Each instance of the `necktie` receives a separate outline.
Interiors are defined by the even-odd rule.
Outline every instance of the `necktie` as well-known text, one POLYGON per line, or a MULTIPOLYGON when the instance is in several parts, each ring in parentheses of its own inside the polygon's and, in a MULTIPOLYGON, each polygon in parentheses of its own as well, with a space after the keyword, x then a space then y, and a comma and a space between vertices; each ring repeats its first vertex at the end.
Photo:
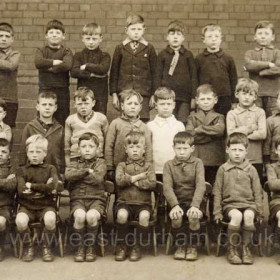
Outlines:
POLYGON ((175 53, 174 54, 169 70, 168 74, 171 76, 173 75, 175 69, 178 62, 179 56, 179 52, 178 50, 174 50, 175 53))
POLYGON ((262 48, 261 59, 263 61, 268 61, 268 58, 266 48, 262 48))
POLYGON ((130 44, 131 47, 133 52, 135 53, 139 45, 139 42, 137 41, 132 41, 130 44))

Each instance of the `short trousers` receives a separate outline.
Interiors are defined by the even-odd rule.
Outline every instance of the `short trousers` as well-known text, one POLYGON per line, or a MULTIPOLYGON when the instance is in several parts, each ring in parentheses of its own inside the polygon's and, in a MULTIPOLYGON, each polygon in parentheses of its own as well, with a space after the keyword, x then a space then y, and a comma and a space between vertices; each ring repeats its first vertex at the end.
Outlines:
POLYGON ((121 203, 120 203, 115 206, 115 217, 117 217, 117 214, 118 210, 123 209, 127 210, 128 214, 128 219, 131 220, 138 220, 140 212, 145 210, 149 212, 151 216, 152 212, 152 206, 147 204, 137 205, 121 203))
POLYGON ((70 202, 70 209, 71 209, 70 213, 71 217, 77 209, 81 209, 85 211, 86 212, 92 209, 97 210, 103 218, 104 217, 106 216, 105 210, 105 206, 104 202, 100 200, 88 199, 77 199, 70 202))
POLYGON ((16 121, 18 109, 18 103, 12 102, 8 102, 8 101, 6 102, 7 108, 7 114, 4 119, 3 122, 11 127, 15 127, 16 125, 16 121))
POLYGON ((9 224, 11 221, 12 211, 12 207, 8 206, 2 206, 4 207, 0 207, 0 216, 4 217, 7 221, 9 224))
POLYGON ((56 215, 56 211, 54 207, 48 207, 41 209, 38 210, 28 209, 26 207, 22 206, 21 205, 18 211, 18 215, 20 213, 24 213, 29 217, 29 221, 32 222, 41 222, 43 219, 45 214, 49 211, 51 211, 55 213, 56 215))
POLYGON ((280 212, 280 204, 277 204, 275 205, 268 210, 270 210, 269 221, 272 223, 276 222, 276 215, 279 210, 280 212))

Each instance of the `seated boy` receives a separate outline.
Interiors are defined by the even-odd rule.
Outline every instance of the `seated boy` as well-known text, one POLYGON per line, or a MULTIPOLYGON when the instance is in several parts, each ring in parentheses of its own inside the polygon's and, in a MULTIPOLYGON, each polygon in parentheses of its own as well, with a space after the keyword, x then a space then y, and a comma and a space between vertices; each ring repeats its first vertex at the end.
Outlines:
POLYGON ((203 216, 205 212, 202 202, 206 188, 205 186, 204 169, 202 161, 191 154, 194 152, 194 138, 189 132, 183 131, 185 132, 179 132, 174 136, 173 145, 175 155, 174 159, 165 163, 163 171, 163 192, 167 202, 171 210, 169 214, 171 221, 172 232, 175 237, 177 249, 174 255, 174 259, 180 260, 184 259, 192 261, 197 259, 197 253, 196 244, 193 237, 197 237, 200 229, 200 223, 199 221, 203 216), (185 252, 186 238, 179 238, 186 235, 185 219, 188 219, 189 223, 188 246, 185 252))
POLYGON ((6 235, 7 225, 11 220, 11 216, 12 208, 14 205, 14 200, 16 189, 17 183, 15 173, 12 166, 11 166, 9 161, 10 159, 10 145, 7 139, 3 138, 0 138, 0 261, 4 260, 4 243, 6 235))
POLYGON ((116 171, 117 197, 115 212, 116 210, 116 219, 118 231, 118 241, 120 241, 116 250, 115 261, 124 261, 126 258, 126 244, 127 240, 126 235, 128 233, 127 222, 130 219, 139 219, 139 225, 136 231, 137 239, 130 253, 129 261, 138 261, 141 257, 140 242, 147 232, 152 211, 151 192, 156 186, 156 178, 152 164, 146 161, 144 156, 145 150, 145 135, 139 131, 132 131, 125 136, 124 143, 127 156, 127 160, 118 164, 116 171))
POLYGON ((227 231, 228 245, 228 260, 230 264, 253 264, 253 258, 249 248, 253 232, 255 231, 254 221, 255 217, 261 217, 263 212, 262 199, 262 189, 256 168, 251 165, 249 161, 246 157, 248 150, 248 139, 245 134, 236 132, 231 134, 228 139, 226 151, 229 157, 228 161, 221 166, 218 170, 215 183, 213 190, 214 198, 214 218, 217 223, 222 219, 229 222, 227 231), (241 224, 243 224, 242 231, 242 260, 238 249, 241 224))
POLYGON ((6 124, 5 124, 3 120, 4 120, 7 114, 7 105, 5 101, 1 98, 0 99, 0 138, 4 138, 11 142, 12 138, 12 131, 10 126, 6 124))
POLYGON ((124 142, 125 136, 133 129, 137 129, 144 133, 145 137, 145 160, 152 163, 151 131, 147 127, 145 123, 140 120, 139 114, 142 108, 142 104, 143 98, 139 93, 132 89, 121 91, 120 96, 120 102, 121 106, 122 116, 112 121, 109 127, 108 132, 106 137, 105 152, 105 158, 107 165, 108 172, 108 176, 110 180, 114 180, 114 171, 118 164, 125 161, 127 157, 124 147, 124 142))
POLYGON ((15 222, 20 236, 24 243, 24 248, 22 260, 26 262, 31 262, 34 258, 34 246, 30 231, 29 224, 36 221, 43 222, 44 226, 43 233, 43 261, 49 262, 54 260, 50 247, 50 241, 53 235, 56 231, 56 203, 53 196, 58 192, 62 192, 63 188, 62 183, 58 181, 58 177, 56 169, 53 165, 48 164, 44 162, 47 154, 48 140, 41 135, 36 134, 29 137, 26 141, 26 148, 28 163, 17 171, 17 186, 19 197, 19 207, 15 222))
POLYGON ((97 135, 99 139, 98 156, 103 158, 103 153, 105 138, 108 127, 108 121, 106 116, 101 113, 93 111, 93 108, 95 104, 95 99, 93 91, 86 87, 80 87, 75 91, 74 98, 75 106, 77 113, 71 115, 66 119, 65 128, 65 158, 66 166, 69 166, 70 160, 74 160, 79 157, 78 140, 81 135, 87 132, 97 135))
POLYGON ((85 260, 88 262, 93 262, 96 258, 96 254, 94 249, 94 245, 96 241, 98 230, 98 222, 106 215, 105 210, 105 195, 104 190, 105 176, 107 171, 104 159, 98 158, 99 137, 92 133, 83 133, 78 140, 78 144, 80 155, 79 160, 71 162, 70 166, 66 168, 65 178, 69 181, 70 201, 71 214, 74 219, 74 223, 73 227, 75 232, 80 236, 80 242, 79 247, 74 258, 75 262, 82 262, 85 260), (86 250, 85 254, 85 245, 88 245, 86 250), (84 228, 87 223, 87 229, 84 228))
POLYGON ((54 114, 57 109, 57 97, 55 93, 51 91, 43 91, 39 93, 37 101, 36 109, 38 113, 36 118, 29 122, 24 128, 22 134, 20 161, 21 165, 26 165, 26 139, 35 134, 39 134, 45 137, 48 141, 48 148, 47 155, 44 162, 55 166, 59 175, 64 173, 64 129, 62 125, 54 118, 54 114))

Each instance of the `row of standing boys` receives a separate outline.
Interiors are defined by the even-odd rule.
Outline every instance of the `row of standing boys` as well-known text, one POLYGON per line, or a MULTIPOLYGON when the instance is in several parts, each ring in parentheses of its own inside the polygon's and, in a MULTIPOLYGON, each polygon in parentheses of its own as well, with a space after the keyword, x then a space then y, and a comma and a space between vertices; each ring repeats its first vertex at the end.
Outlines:
MULTIPOLYGON (((144 19, 138 15, 128 16, 125 30, 127 37, 115 50, 112 63, 109 54, 99 48, 102 38, 101 28, 96 24, 86 24, 82 31, 82 38, 85 48, 73 56, 71 50, 62 45, 65 33, 63 24, 55 19, 48 23, 46 30, 47 45, 36 50, 35 65, 39 72, 39 93, 36 109, 39 115, 25 126, 22 137, 21 164, 26 164, 26 150, 29 163, 17 171, 18 182, 24 182, 19 189, 21 207, 16 222, 19 232, 29 233, 28 222, 37 218, 44 219, 46 236, 55 230, 55 211, 41 204, 30 208, 30 201, 41 201, 37 191, 44 185, 44 193, 51 194, 54 188, 60 192, 66 166, 66 179, 76 183, 70 184, 71 212, 74 218, 74 229, 82 236, 87 232, 96 235, 98 222, 104 214, 104 199, 97 199, 91 203, 85 203, 84 199, 89 199, 92 194, 90 189, 104 180, 106 174, 121 187, 131 187, 132 193, 120 195, 116 210, 116 221, 120 232, 126 232, 125 224, 131 215, 139 219, 139 232, 146 230, 151 211, 147 197, 140 194, 154 188, 155 180, 151 170, 155 169, 157 180, 163 180, 166 199, 171 208, 170 217, 177 232, 181 230, 183 212, 191 219, 191 230, 197 230, 199 218, 203 216, 200 206, 204 190, 202 186, 205 179, 214 185, 217 170, 225 161, 225 134, 240 133, 248 137, 248 158, 251 164, 232 160, 229 149, 232 143, 227 146, 229 157, 228 170, 239 168, 244 171, 250 169, 254 178, 263 176, 263 153, 266 163, 279 160, 274 145, 279 132, 279 107, 278 94, 280 52, 272 44, 275 38, 273 23, 265 21, 259 22, 255 28, 256 49, 246 51, 244 68, 248 71, 251 79, 242 78, 237 82, 237 73, 233 58, 221 49, 222 33, 219 25, 209 24, 201 30, 206 49, 194 59, 193 54, 182 45, 185 39, 184 25, 176 20, 169 24, 167 34, 168 46, 157 55, 153 46, 143 38, 145 27, 144 19), (108 96, 108 72, 111 64, 109 89, 114 107, 123 113, 109 125, 106 117, 108 96), (77 113, 69 116, 70 97, 69 90, 69 70, 73 78, 78 78, 78 88, 73 97, 77 113), (158 113, 154 120, 145 125, 149 118, 149 110, 155 106, 158 113), (30 153, 38 150, 42 152, 42 160, 32 159, 30 153), (41 173, 44 166, 47 175, 34 178, 38 165, 41 173), (193 135, 184 134, 174 138, 177 133, 186 129, 193 135), (90 158, 83 149, 92 149, 90 158), (38 135, 43 135, 48 141, 47 145, 38 135), (186 181, 184 173, 193 175, 186 181), (135 201, 127 200, 133 193, 135 201), (56 167, 57 176, 54 171, 50 164, 56 167), (23 205, 27 195, 29 203, 23 205), (196 103, 197 109, 190 112, 196 103), (262 143, 265 139, 264 152, 262 143)), ((17 108, 16 76, 20 53, 11 48, 14 38, 12 26, 6 23, 0 23, 0 32, 2 97, 5 101, 0 108, 7 124, 14 127, 17 108)), ((74 256, 76 261, 93 261, 96 256, 92 246, 85 247, 81 245, 74 256)), ((180 260, 183 256, 190 260, 197 258, 196 248, 179 246, 174 257, 180 260)), ((28 237, 23 259, 27 261, 33 260, 34 254, 32 241, 28 237)), ((254 210, 247 215, 263 214, 258 203, 247 205, 246 198, 241 210, 254 210)), ((125 260, 127 248, 121 244, 117 247, 116 260, 125 260)), ((241 263, 239 256, 234 244, 228 258, 231 263, 241 263)), ((130 260, 139 260, 141 256, 139 246, 134 246, 130 253, 130 260)), ((43 249, 43 260, 48 261, 54 260, 48 245, 43 249)), ((236 212, 231 215, 227 214, 233 221, 232 231, 240 230, 236 212)), ((243 263, 252 263, 252 258, 246 246, 243 263)), ((3 122, 1 127, 9 137, 3 137, 11 141, 11 130, 3 122)), ((233 144, 243 146, 247 152, 247 144, 240 136, 233 144)), ((3 180, 12 174, 5 161, 3 180)), ((222 217, 217 207, 214 211, 214 219, 218 220, 222 217)), ((9 220, 8 207, 3 215, 4 220, 9 220)), ((270 170, 277 173, 277 163, 270 170)), ((247 232, 253 231, 250 220, 247 232)), ((11 188, 15 188, 14 177, 7 180, 14 180, 11 188)), ((214 193, 219 193, 215 184, 214 193)), ((2 230, 6 222, 2 221, 2 230)))

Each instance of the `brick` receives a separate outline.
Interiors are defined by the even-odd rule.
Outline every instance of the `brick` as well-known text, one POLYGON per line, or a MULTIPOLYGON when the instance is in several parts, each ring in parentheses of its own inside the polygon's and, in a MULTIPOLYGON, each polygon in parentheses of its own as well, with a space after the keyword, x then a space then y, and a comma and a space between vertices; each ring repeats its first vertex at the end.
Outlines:
POLYGON ((39 5, 38 3, 38 8, 40 11, 44 11, 49 9, 49 7, 47 3, 40 3, 39 5))
POLYGON ((49 4, 49 9, 47 10, 52 11, 58 11, 59 9, 59 4, 49 4))
POLYGON ((214 6, 212 5, 203 5, 203 11, 206 12, 210 12, 214 11, 214 6))
POLYGON ((38 8, 38 4, 36 3, 28 3, 28 10, 32 11, 36 11, 38 8))
POLYGON ((143 11, 142 10, 142 5, 133 4, 132 7, 132 11, 137 12, 143 11))
POLYGON ((236 20, 218 20, 218 24, 222 26, 229 26, 231 27, 238 26, 238 21, 236 20))
POLYGON ((68 11, 64 12, 65 14, 65 18, 75 19, 84 18, 85 13, 83 12, 78 11, 80 12, 69 12, 68 11))
POLYGON ((44 13, 44 18, 48 18, 49 20, 52 19, 56 18, 57 19, 62 19, 64 16, 64 11, 60 11, 56 10, 58 11, 46 11, 42 12, 44 13))
POLYGON ((32 19, 30 18, 13 18, 12 20, 12 24, 15 25, 32 25, 32 19))
MULTIPOLYGON (((35 41, 32 40, 28 41, 24 41, 24 46, 27 47, 34 47, 32 48, 37 47, 42 47, 43 45, 44 44, 40 41, 35 40, 37 41, 35 41)), ((28 60, 24 60, 27 62, 28 62, 28 60)), ((27 58, 27 57, 28 56, 24 57, 27 58)))
POLYGON ((107 13, 107 17, 110 18, 122 18, 126 19, 127 16, 125 11, 119 10, 115 11, 108 11, 107 13))
POLYGON ((214 5, 214 11, 217 12, 224 12, 225 10, 225 5, 214 5))
POLYGON ((68 11, 69 9, 69 4, 59 4, 59 10, 68 11))
POLYGON ((80 11, 80 5, 76 3, 74 4, 70 4, 69 6, 69 10, 73 12, 80 11))
POLYGON ((248 17, 248 13, 230 13, 229 15, 229 19, 238 19, 236 20, 243 19, 247 19, 248 17))
MULTIPOLYGON (((85 12, 85 18, 94 20, 97 19, 104 19, 106 15, 106 13, 105 12, 100 10, 95 10, 97 11, 91 11, 85 12)), ((89 23, 89 20, 88 21, 89 23)))
POLYGON ((5 18, 18 18, 22 17, 22 11, 2 11, 2 17, 5 18))
POLYGON ((81 4, 80 7, 80 11, 89 11, 91 8, 92 7, 88 4, 81 4))
POLYGON ((23 32, 32 33, 43 33, 44 31, 44 30, 43 26, 38 26, 35 25, 31 26, 24 26, 23 31, 23 32))
POLYGON ((18 8, 18 7, 17 3, 8 3, 6 7, 8 7, 5 9, 10 10, 17 10, 18 8))
POLYGON ((28 18, 43 18, 43 12, 41 11, 23 11, 23 17, 28 18))
MULTIPOLYGON (((168 12, 168 18, 172 19, 184 19, 188 17, 187 15, 189 14, 186 12, 170 12, 169 14, 168 12)), ((167 18, 167 17, 161 17, 163 18, 167 18)))
POLYGON ((208 19, 209 17, 208 13, 190 13, 189 16, 190 19, 208 19))
POLYGON ((227 19, 229 18, 229 14, 228 13, 224 13, 220 12, 222 13, 209 13, 209 19, 227 19))

